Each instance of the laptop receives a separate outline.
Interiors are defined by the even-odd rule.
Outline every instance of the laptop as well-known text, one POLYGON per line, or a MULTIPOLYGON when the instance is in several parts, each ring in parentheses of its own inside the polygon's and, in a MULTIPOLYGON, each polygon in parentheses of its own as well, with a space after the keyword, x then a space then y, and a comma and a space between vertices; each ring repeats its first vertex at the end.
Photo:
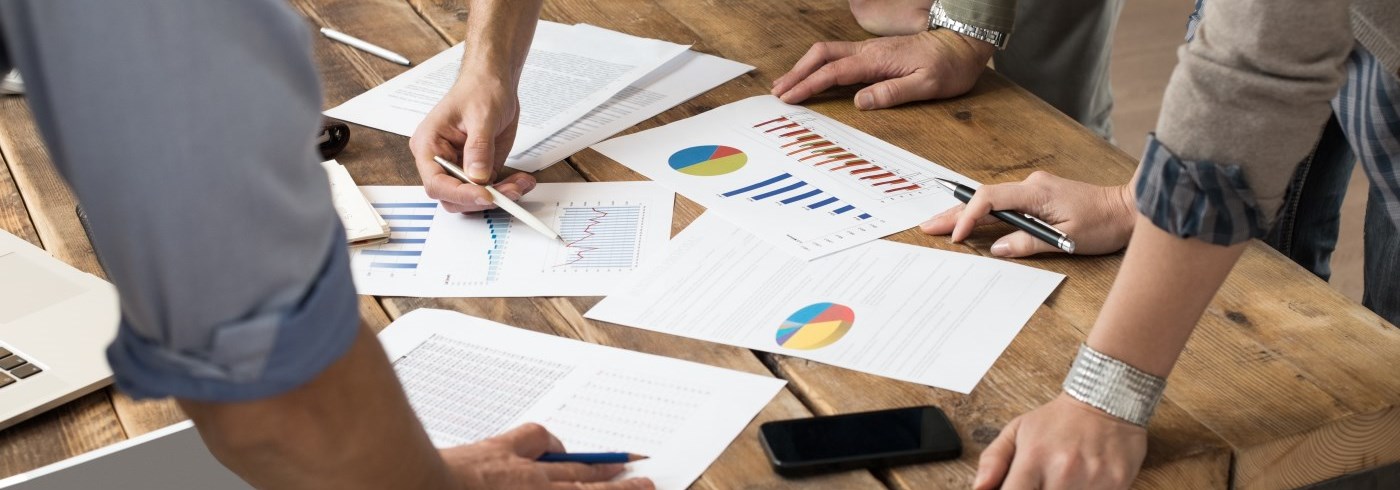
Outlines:
POLYGON ((110 383, 112 375, 105 356, 105 349, 115 336, 119 319, 118 298, 114 287, 105 281, 67 265, 20 238, 0 229, 0 430, 47 410, 90 393, 110 383))
POLYGON ((0 480, 0 490, 61 490, 99 488, 156 490, 244 490, 252 488, 215 459, 204 444, 197 431, 190 422, 186 421, 32 471, 0 480))

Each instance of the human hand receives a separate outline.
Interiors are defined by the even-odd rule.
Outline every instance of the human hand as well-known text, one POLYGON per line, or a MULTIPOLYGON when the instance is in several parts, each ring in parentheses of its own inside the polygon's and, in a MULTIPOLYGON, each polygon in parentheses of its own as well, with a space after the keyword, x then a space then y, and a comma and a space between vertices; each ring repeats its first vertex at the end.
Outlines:
POLYGON ((874 84, 859 91, 855 97, 855 107, 864 110, 885 108, 912 101, 953 97, 965 93, 972 88, 995 49, 991 44, 943 29, 909 35, 877 38, 859 42, 825 42, 814 44, 791 70, 774 81, 771 93, 789 104, 798 103, 833 86, 866 83, 874 84))
MULTIPOLYGON (((974 227, 999 222, 990 212, 994 210, 1013 210, 1037 217, 1069 235, 1075 242, 1075 253, 1091 255, 1116 252, 1127 245, 1138 213, 1129 186, 1102 187, 1063 178, 1038 170, 1019 183, 984 185, 979 188, 968 204, 955 207, 937 215, 920 225, 920 230, 931 235, 951 234, 951 241, 959 242, 967 238, 974 227)), ((999 238, 991 247, 991 254, 1001 257, 1021 257, 1047 252, 1061 252, 1059 248, 1020 230, 999 238)))
POLYGON ((973 486, 974 490, 1007 489, 1126 489, 1136 477, 1144 460, 1147 446, 1146 430, 1111 416, 1062 393, 1056 399, 1011 421, 982 453, 973 486))
POLYGON ((542 463, 534 460, 546 452, 565 452, 562 443, 539 424, 528 423, 500 435, 472 444, 443 449, 440 452, 451 473, 457 476, 465 489, 496 489, 500 488, 566 490, 649 490, 655 487, 649 479, 635 478, 613 482, 608 481, 622 472, 625 466, 621 464, 588 465, 579 463, 542 463))
POLYGON ((464 72, 442 100, 431 110, 410 139, 410 148, 428 196, 442 202, 445 210, 455 213, 477 211, 494 207, 491 196, 481 185, 491 184, 504 195, 515 201, 535 187, 535 177, 523 172, 515 173, 496 181, 514 142, 518 115, 518 104, 514 85, 495 77, 464 72), (450 176, 432 159, 435 155, 463 165, 465 172, 478 185, 463 183, 450 176))

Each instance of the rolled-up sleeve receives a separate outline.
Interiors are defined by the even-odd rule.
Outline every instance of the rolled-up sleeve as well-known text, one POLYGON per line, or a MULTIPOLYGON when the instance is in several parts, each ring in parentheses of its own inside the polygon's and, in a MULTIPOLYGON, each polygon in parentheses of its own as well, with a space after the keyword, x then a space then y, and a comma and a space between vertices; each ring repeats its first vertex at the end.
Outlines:
POLYGON ((1336 95, 1344 79, 1343 64, 1353 45, 1346 0, 1208 0, 1193 41, 1179 49, 1179 61, 1166 90, 1155 138, 1149 144, 1137 183, 1139 209, 1159 227, 1181 237, 1194 237, 1225 246, 1262 235, 1277 214, 1294 169, 1312 149, 1330 112, 1329 101, 1336 95))
POLYGON ((358 311, 340 226, 331 204, 327 180, 317 163, 314 144, 321 100, 307 25, 280 0, 201 1, 171 0, 13 0, 0 3, 0 16, 10 56, 25 77, 28 101, 53 159, 89 216, 94 248, 121 295, 122 326, 108 354, 119 388, 137 397, 174 397, 219 402, 271 397, 308 382, 345 353, 358 331, 358 311))

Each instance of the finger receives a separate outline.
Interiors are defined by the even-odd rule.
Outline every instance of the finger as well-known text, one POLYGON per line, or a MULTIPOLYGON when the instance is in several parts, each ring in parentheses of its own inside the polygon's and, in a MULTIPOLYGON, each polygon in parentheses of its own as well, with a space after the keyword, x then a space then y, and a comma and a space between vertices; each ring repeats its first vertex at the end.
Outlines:
POLYGON ((429 197, 455 206, 445 206, 445 209, 451 212, 462 212, 489 208, 494 206, 489 193, 481 187, 476 185, 463 183, 443 172, 439 169, 438 173, 430 174, 424 177, 424 184, 425 190, 429 197), (463 211, 453 211, 453 208, 459 208, 463 211))
POLYGON ((518 200, 525 194, 533 190, 536 184, 535 178, 528 173, 520 172, 505 177, 492 186, 497 190, 512 200, 518 200))
POLYGON ((865 81, 872 77, 875 67, 866 59, 859 57, 845 57, 824 65, 819 68, 810 75, 799 81, 790 89, 779 97, 786 103, 797 103, 836 85, 848 85, 865 81))
POLYGON ((855 104, 858 109, 865 110, 882 109, 913 101, 931 99, 938 93, 939 81, 927 72, 921 71, 910 75, 880 82, 859 91, 855 98, 855 104))
POLYGON ((499 441, 510 447, 516 455, 532 460, 547 452, 564 452, 564 448, 561 442, 540 425, 535 423, 527 423, 490 439, 499 441))
POLYGON ((991 246, 990 251, 994 256, 1011 258, 1028 256, 1043 253, 1063 251, 1057 247, 1035 237, 1024 231, 1016 231, 999 239, 991 246))
POLYGON ((568 482, 600 482, 609 480, 626 470, 624 464, 603 464, 591 465, 579 463, 539 463, 546 475, 551 481, 568 482))
POLYGON ((1041 461, 1024 458, 1013 458, 1009 471, 1001 488, 1005 490, 1031 490, 1040 488, 1043 481, 1043 475, 1037 465, 1041 461))
POLYGON ((978 468, 973 486, 974 490, 986 490, 997 488, 1005 476, 1014 456, 1016 435, 1021 419, 1017 417, 1007 424, 1002 430, 996 439, 984 449, 979 459, 978 468))
POLYGON ((655 485, 651 480, 646 478, 633 478, 624 480, 612 482, 581 483, 577 482, 570 483, 556 482, 551 485, 552 490, 655 490, 655 485))
POLYGON ((857 43, 849 42, 820 42, 813 45, 794 65, 789 71, 774 81, 772 89, 772 95, 781 95, 788 91, 798 82, 806 78, 825 64, 832 61, 853 55, 856 51, 857 43))
POLYGON ((467 131, 467 138, 462 149, 462 163, 468 177, 475 183, 485 185, 493 182, 496 160, 495 136, 498 131, 491 122, 497 119, 494 114, 479 114, 477 119, 465 121, 469 125, 467 131))
MULTIPOLYGON (((966 205, 960 204, 956 206, 936 215, 919 225, 920 230, 925 234, 934 235, 945 235, 951 232, 960 213, 964 211, 966 205)), ((998 220, 992 216, 988 215, 980 218, 976 221, 976 225, 980 226, 997 222, 998 220)))
POLYGON ((1042 201, 1036 188, 1018 183, 986 185, 979 188, 967 204, 964 212, 959 215, 949 238, 954 242, 961 242, 969 236, 980 218, 988 215, 994 210, 1012 210, 1036 214, 1038 204, 1042 201))

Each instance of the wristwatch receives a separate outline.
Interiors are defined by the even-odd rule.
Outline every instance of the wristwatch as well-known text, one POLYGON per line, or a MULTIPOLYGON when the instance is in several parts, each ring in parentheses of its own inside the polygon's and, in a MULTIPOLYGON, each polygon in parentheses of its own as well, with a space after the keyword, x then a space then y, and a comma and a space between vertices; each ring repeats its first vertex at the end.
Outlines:
POLYGON ((940 0, 934 0, 930 8, 928 23, 929 30, 935 30, 939 28, 946 28, 960 34, 992 44, 998 50, 1004 49, 1010 34, 990 29, 971 25, 957 21, 949 17, 943 7, 940 0))
POLYGON ((1115 417, 1141 427, 1146 427, 1165 390, 1165 379, 1144 372, 1119 360, 1098 352, 1083 343, 1062 386, 1065 393, 1079 401, 1099 409, 1115 417))

